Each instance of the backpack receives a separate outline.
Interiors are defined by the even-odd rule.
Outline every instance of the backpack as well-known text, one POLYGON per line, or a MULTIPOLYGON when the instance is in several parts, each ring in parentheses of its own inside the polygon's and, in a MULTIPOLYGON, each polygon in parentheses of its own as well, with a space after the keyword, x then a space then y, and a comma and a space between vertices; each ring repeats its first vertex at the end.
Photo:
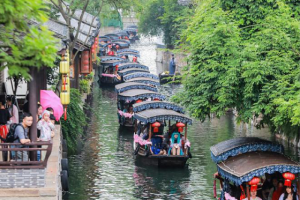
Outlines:
POLYGON ((18 137, 16 138, 14 137, 15 131, 18 126, 22 126, 22 127, 24 130, 25 133, 25 130, 23 126, 20 124, 14 123, 10 125, 10 129, 8 133, 6 138, 2 138, 1 136, 1 140, 5 142, 6 143, 13 143, 16 139, 17 141, 18 137))

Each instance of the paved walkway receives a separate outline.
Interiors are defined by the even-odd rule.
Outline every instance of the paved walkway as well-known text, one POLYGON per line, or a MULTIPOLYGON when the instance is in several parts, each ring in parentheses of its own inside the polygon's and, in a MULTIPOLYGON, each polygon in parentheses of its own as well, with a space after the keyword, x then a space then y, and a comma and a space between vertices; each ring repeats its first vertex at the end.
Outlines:
POLYGON ((52 152, 48 161, 47 169, 46 170, 45 187, 41 188, 18 188, 4 189, 0 189, 0 200, 61 200, 62 198, 61 186, 60 175, 60 171, 61 165, 60 167, 61 153, 61 132, 60 125, 56 125, 56 133, 53 139, 53 147, 52 152))

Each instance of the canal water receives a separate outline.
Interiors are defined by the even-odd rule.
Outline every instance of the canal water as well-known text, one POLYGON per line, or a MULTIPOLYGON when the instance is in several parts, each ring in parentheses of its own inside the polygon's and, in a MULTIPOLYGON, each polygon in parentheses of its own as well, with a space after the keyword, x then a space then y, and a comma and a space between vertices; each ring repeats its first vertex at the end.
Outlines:
MULTIPOLYGON (((194 118, 193 125, 189 127, 188 137, 191 142, 191 150, 193 158, 189 160, 187 166, 183 169, 158 169, 154 167, 135 162, 133 154, 133 133, 128 130, 119 128, 117 114, 116 94, 113 88, 99 88, 95 83, 93 90, 94 96, 92 109, 94 114, 91 120, 88 136, 80 153, 69 157, 69 175, 70 191, 64 197, 65 200, 113 199, 114 200, 155 199, 187 199, 208 200, 213 199, 213 180, 212 176, 216 171, 216 167, 210 157, 210 146, 222 141, 235 137, 242 136, 256 136, 268 139, 272 139, 271 135, 268 129, 258 130, 250 126, 243 124, 236 124, 234 115, 229 114, 219 119, 215 118, 202 123, 198 120, 194 118)), ((145 38, 131 48, 139 50, 141 54, 140 62, 150 67, 151 72, 155 73, 157 69, 155 61, 155 39, 145 38)), ((170 85, 160 87, 160 91, 168 96, 181 89, 181 86, 171 86, 170 85)), ((286 146, 288 154, 292 156, 299 155, 293 148, 286 146)))

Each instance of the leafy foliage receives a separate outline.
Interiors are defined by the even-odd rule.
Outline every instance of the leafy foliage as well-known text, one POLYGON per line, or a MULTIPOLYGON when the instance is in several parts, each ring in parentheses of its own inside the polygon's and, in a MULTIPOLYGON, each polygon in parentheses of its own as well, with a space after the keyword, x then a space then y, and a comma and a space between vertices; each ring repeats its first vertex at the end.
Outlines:
POLYGON ((76 148, 77 142, 78 137, 83 133, 84 129, 84 128, 87 124, 87 120, 85 115, 82 109, 82 105, 81 96, 78 90, 76 89, 71 88, 70 93, 70 97, 72 100, 68 106, 67 109, 67 120, 65 121, 62 116, 61 122, 62 126, 62 132, 65 139, 67 140, 68 148, 71 152, 75 152, 76 148))
POLYGON ((188 21, 188 17, 190 17, 192 11, 189 7, 179 6, 177 0, 150 0, 144 5, 143 9, 139 11, 139 32, 143 33, 147 35, 158 35, 162 33, 164 37, 164 41, 167 46, 171 48, 176 44, 177 40, 179 40, 180 32, 186 28, 186 22, 188 21))
POLYGON ((0 33, 1 48, 0 51, 0 63, 4 63, 8 67, 10 76, 21 75, 26 79, 30 79, 29 71, 29 67, 38 67, 45 66, 52 67, 56 57, 57 50, 55 46, 56 41, 53 36, 52 33, 43 26, 37 24, 47 21, 46 7, 42 0, 30 0, 26 1, 18 0, 5 0, 1 2, 0 13, 0 26, 1 24, 0 33))
POLYGON ((299 8, 291 1, 286 2, 278 0, 251 2, 240 0, 235 4, 231 1, 221 1, 206 0, 199 5, 194 17, 187 29, 183 34, 182 41, 187 43, 186 48, 190 50, 189 65, 185 73, 185 90, 172 99, 186 105, 193 115, 203 120, 213 112, 219 117, 229 108, 237 108, 239 121, 249 122, 255 116, 263 115, 263 118, 257 126, 268 125, 274 131, 282 131, 289 135, 294 135, 299 131, 300 123, 300 115, 299 108, 300 104, 299 91, 300 87, 299 74, 300 24, 296 13, 299 8))

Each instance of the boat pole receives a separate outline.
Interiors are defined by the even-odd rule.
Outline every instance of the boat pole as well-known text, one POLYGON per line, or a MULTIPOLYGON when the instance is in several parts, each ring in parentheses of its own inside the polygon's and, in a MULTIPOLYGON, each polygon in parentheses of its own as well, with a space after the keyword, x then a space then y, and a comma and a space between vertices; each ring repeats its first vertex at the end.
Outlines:
POLYGON ((151 123, 149 123, 149 136, 148 141, 151 141, 152 134, 151 127, 151 123))
POLYGON ((186 143, 187 137, 187 123, 185 123, 185 133, 184 138, 186 143))
POLYGON ((247 196, 248 200, 250 200, 250 192, 249 185, 245 186, 247 187, 247 196))

